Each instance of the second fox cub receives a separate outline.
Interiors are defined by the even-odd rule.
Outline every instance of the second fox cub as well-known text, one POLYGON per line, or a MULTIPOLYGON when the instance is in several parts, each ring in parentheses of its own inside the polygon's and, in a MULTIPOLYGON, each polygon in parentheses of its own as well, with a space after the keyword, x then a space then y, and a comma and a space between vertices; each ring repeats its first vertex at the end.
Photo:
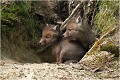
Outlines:
POLYGON ((95 42, 96 39, 94 34, 93 33, 90 29, 88 25, 87 25, 85 21, 83 22, 79 16, 76 20, 76 18, 72 18, 68 23, 66 26, 66 30, 64 34, 63 33, 64 37, 67 37, 71 40, 79 40, 77 41, 81 42, 82 45, 86 50, 90 47, 88 46, 95 42))
POLYGON ((42 45, 52 45, 53 49, 53 51, 56 55, 56 62, 58 63, 62 63, 68 60, 73 60, 78 61, 82 59, 85 54, 85 52, 81 46, 81 44, 79 42, 70 40, 68 38, 64 39, 60 36, 62 36, 60 32, 60 28, 59 26, 47 25, 47 28, 46 26, 42 33, 42 37, 39 43, 42 45))

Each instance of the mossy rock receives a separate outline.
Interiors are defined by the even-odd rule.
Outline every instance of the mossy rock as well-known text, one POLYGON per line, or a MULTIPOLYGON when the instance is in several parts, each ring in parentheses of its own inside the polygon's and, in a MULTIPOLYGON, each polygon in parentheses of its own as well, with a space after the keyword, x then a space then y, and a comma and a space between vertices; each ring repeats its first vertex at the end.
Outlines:
POLYGON ((101 51, 107 51, 115 55, 115 57, 118 57, 119 55, 119 46, 111 42, 107 42, 107 43, 102 45, 100 48, 101 51))

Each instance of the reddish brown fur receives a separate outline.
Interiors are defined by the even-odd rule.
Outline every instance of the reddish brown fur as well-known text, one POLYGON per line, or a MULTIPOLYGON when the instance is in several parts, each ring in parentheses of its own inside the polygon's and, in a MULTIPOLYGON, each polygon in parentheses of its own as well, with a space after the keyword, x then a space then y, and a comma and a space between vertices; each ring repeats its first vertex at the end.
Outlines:
POLYGON ((88 50, 89 46, 90 45, 94 43, 96 39, 94 34, 93 33, 90 29, 88 25, 84 22, 80 23, 77 23, 75 18, 71 19, 68 23, 66 27, 66 30, 64 34, 63 33, 64 37, 67 37, 71 40, 76 40, 80 42, 81 42, 82 46, 87 50, 88 50))
MULTIPOLYGON (((68 60, 74 60, 78 61, 83 58, 83 57, 85 54, 85 52, 82 48, 80 43, 79 42, 70 40, 66 38, 67 39, 63 39, 60 37, 61 35, 59 31, 59 29, 53 30, 53 28, 54 27, 51 26, 47 27, 43 30, 42 35, 42 37, 39 43, 42 45, 52 45, 54 53, 56 54, 56 62, 58 63, 62 63, 68 60), (49 38, 46 38, 46 36, 48 36, 49 34, 49 38)), ((58 26, 57 28, 59 28, 58 26)))

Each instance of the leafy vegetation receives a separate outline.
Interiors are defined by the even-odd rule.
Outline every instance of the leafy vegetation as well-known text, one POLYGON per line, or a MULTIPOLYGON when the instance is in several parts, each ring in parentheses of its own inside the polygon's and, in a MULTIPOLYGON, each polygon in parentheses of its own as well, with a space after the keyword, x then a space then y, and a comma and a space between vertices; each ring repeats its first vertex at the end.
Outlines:
POLYGON ((30 50, 34 50, 37 46, 36 45, 38 41, 37 41, 40 36, 39 33, 40 35, 41 30, 41 26, 36 15, 35 16, 34 10, 31 5, 32 5, 30 1, 15 1, 17 2, 12 2, 8 5, 2 5, 1 8, 2 9, 1 12, 1 21, 2 25, 1 23, 2 28, 1 26, 2 44, 2 52, 3 50, 2 54, 7 48, 9 52, 7 53, 18 54, 16 53, 22 54, 26 52, 24 52, 25 48, 28 52, 34 52, 30 50), (31 48, 35 48, 33 49, 31 48))
POLYGON ((104 34, 109 30, 114 27, 116 27, 114 26, 118 24, 118 19, 117 18, 119 10, 119 1, 100 1, 99 4, 99 11, 96 15, 94 21, 94 25, 96 29, 97 32, 95 33, 98 35, 103 35, 104 34))

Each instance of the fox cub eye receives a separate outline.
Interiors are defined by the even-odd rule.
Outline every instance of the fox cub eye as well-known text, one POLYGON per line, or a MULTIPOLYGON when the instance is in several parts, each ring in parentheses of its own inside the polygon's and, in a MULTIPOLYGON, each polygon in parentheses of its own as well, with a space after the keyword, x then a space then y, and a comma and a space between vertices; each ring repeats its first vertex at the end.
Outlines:
POLYGON ((68 29, 68 31, 72 31, 74 29, 68 29))
POLYGON ((46 38, 51 38, 48 36, 46 36, 46 38))

